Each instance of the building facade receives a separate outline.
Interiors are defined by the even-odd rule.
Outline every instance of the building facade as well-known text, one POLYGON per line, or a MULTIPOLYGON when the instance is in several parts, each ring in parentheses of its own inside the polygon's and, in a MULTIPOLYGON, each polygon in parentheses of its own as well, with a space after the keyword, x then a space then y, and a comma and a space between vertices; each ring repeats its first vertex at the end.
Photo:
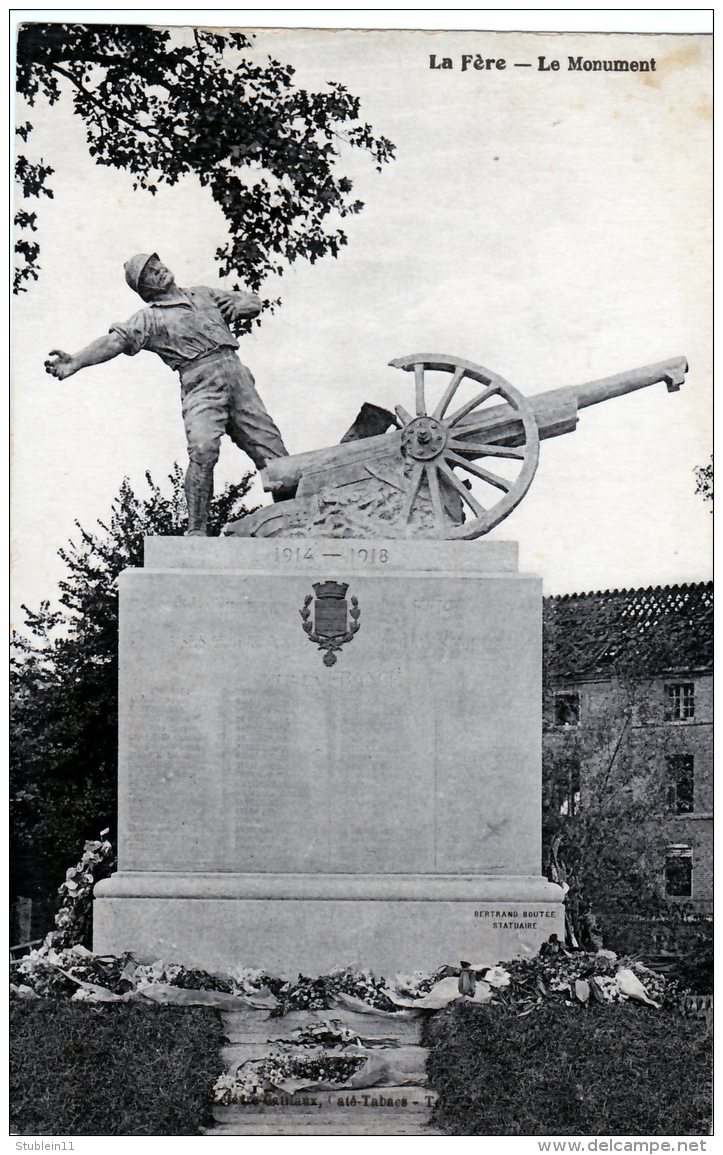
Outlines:
POLYGON ((677 910, 702 915, 712 912, 713 862, 712 654, 713 650, 712 582, 687 585, 569 595, 545 600, 543 779, 547 830, 562 830, 589 881, 597 873, 601 888, 616 889, 620 905, 640 914, 677 910))

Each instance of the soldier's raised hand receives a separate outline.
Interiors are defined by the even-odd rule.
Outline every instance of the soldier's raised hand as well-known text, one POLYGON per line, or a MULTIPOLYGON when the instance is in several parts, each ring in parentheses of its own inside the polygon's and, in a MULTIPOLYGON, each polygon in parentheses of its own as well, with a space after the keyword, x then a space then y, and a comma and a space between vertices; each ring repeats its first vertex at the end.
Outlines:
POLYGON ((219 309, 226 324, 233 330, 234 325, 242 319, 239 311, 240 307, 238 302, 229 297, 219 302, 219 309))
POLYGON ((65 379, 73 373, 76 369, 73 356, 61 350, 52 350, 44 364, 46 371, 50 374, 61 380, 65 379), (56 360, 50 360, 55 356, 56 360))

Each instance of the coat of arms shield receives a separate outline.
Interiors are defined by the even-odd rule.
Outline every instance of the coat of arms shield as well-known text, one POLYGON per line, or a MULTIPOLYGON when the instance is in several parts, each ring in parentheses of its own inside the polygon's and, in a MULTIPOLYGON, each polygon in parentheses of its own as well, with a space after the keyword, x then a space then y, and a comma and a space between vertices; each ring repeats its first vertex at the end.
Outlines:
POLYGON ((347 642, 351 641, 359 628, 360 611, 357 597, 351 596, 351 609, 346 598, 348 583, 329 580, 313 584, 315 595, 308 594, 300 611, 302 619, 302 627, 311 641, 317 644, 320 651, 324 651, 323 661, 326 666, 333 666, 337 660, 336 653, 347 642), (311 601, 314 601, 313 613, 315 618, 311 621, 311 601))

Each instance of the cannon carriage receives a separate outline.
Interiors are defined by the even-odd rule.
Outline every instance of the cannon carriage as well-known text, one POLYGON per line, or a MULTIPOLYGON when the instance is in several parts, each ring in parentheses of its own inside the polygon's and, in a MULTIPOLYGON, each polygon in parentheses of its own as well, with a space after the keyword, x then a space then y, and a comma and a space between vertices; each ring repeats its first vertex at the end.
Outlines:
POLYGON ((402 538, 411 536, 470 540, 486 534, 512 512, 527 493, 537 469, 540 440, 574 431, 582 408, 664 381, 669 392, 678 391, 688 369, 686 357, 679 357, 578 386, 563 387, 527 398, 497 373, 459 358, 440 354, 413 354, 389 363, 414 375, 414 414, 400 403, 393 412, 367 404, 339 445, 273 460, 261 473, 264 488, 274 496, 274 503, 226 527, 225 533, 243 536, 360 536, 402 538), (441 379, 441 396, 432 395, 431 382, 441 379))

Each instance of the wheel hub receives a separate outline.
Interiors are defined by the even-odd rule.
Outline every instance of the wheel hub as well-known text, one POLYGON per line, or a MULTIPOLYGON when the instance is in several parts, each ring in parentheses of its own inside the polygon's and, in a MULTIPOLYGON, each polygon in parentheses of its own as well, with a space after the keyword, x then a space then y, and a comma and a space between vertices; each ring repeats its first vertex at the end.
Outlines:
POLYGON ((439 420, 426 416, 417 416, 404 429, 402 435, 402 452, 408 457, 421 461, 426 461, 434 459, 444 450, 447 440, 446 428, 439 420))

